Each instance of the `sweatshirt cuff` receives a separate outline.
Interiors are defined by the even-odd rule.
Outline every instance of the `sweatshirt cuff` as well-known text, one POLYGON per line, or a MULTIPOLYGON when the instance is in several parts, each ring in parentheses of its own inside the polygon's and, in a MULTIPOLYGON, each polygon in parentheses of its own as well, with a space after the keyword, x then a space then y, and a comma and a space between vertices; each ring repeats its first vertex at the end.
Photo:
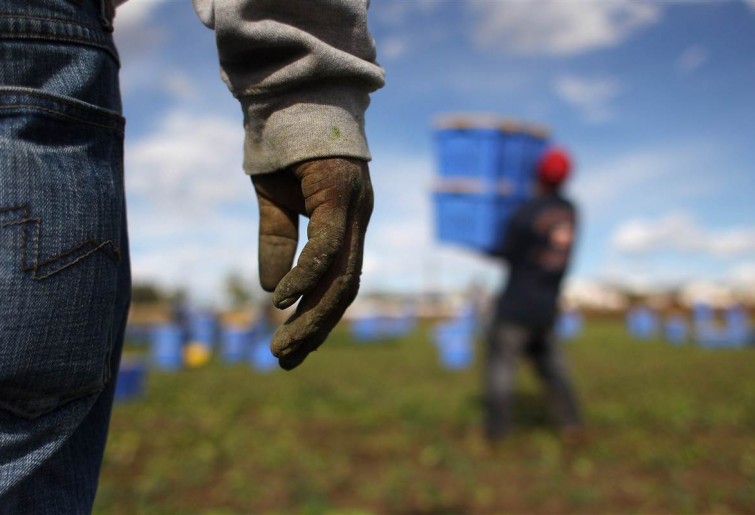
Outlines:
POLYGON ((252 95, 240 98, 244 116, 245 135, 243 168, 247 174, 252 175, 274 172, 306 160, 336 157, 349 157, 369 161, 371 157, 366 140, 364 124, 364 114, 369 103, 369 95, 361 88, 323 86, 309 89, 306 93, 293 95, 272 104, 269 97, 252 95))

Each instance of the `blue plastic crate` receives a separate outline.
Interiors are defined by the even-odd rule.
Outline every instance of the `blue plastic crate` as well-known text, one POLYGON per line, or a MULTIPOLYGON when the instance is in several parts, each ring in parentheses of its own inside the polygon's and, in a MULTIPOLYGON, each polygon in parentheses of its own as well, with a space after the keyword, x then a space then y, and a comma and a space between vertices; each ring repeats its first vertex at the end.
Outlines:
POLYGON ((548 142, 546 138, 523 130, 509 130, 491 127, 468 127, 464 128, 445 128, 437 130, 435 135, 438 165, 438 174, 441 179, 479 180, 483 192, 500 191, 501 184, 512 186, 510 190, 502 192, 507 194, 528 195, 531 191, 530 186, 534 178, 535 164, 548 142))
POLYGON ((705 348, 723 348, 729 346, 728 335, 726 330, 727 329, 712 325, 698 325, 695 329, 695 340, 698 345, 705 348))
POLYGON ((693 320, 696 327, 712 326, 715 322, 715 315, 712 307, 703 303, 699 303, 694 306, 693 311, 693 320))
POLYGON ((478 179, 492 184, 498 180, 503 159, 502 155, 504 149, 501 144, 501 132, 493 128, 465 128, 463 129, 443 129, 436 131, 436 142, 439 176, 445 178, 478 179))
POLYGON ((455 370, 467 368, 472 364, 474 357, 474 332, 464 324, 453 323, 443 324, 437 327, 434 334, 434 339, 438 353, 441 365, 445 368, 455 370))
POLYGON ((407 314, 400 316, 365 316, 357 318, 351 320, 349 325, 351 334, 355 341, 362 343, 385 341, 401 337, 409 333, 416 326, 416 317, 412 314, 407 314))
POLYGON ((262 331, 258 331, 251 342, 249 360, 250 364, 255 370, 263 372, 269 372, 278 368, 278 359, 272 353, 270 347, 270 343, 272 339, 273 333, 266 328, 262 331))
POLYGON ((179 325, 169 323, 160 325, 154 328, 152 332, 152 344, 151 348, 153 365, 158 368, 164 370, 177 370, 181 368, 183 364, 183 343, 184 335, 183 331, 179 325))
POLYGON ((514 192, 515 196, 526 198, 532 197, 534 193, 534 180, 536 173, 536 166, 542 155, 550 143, 548 139, 530 134, 525 134, 524 153, 520 170, 518 175, 515 180, 516 188, 514 192))
POLYGON ((438 162, 438 179, 434 194, 436 235, 439 241, 459 245, 486 252, 495 250, 505 236, 505 228, 512 213, 522 202, 532 196, 536 163, 548 143, 547 137, 525 130, 522 126, 501 124, 497 126, 482 127, 442 128, 435 132, 436 147, 438 162))
POLYGON ((560 313, 556 322, 556 333, 561 341, 570 341, 575 339, 582 333, 584 321, 581 313, 573 310, 567 310, 560 313))
POLYGON ((376 316, 372 316, 368 317, 361 317, 350 321, 350 333, 357 342, 364 343, 379 340, 382 336, 380 328, 380 319, 376 316))
POLYGON ((250 328, 230 325, 222 328, 221 341, 221 354, 224 361, 228 363, 237 363, 243 360, 246 353, 251 342, 252 332, 250 328))
POLYGON ((115 392, 115 402, 122 402, 136 399, 143 396, 147 372, 147 369, 143 362, 124 359, 121 363, 116 381, 115 392))
POLYGON ((441 366, 446 369, 453 370, 467 369, 474 362, 474 344, 477 327, 476 319, 465 314, 461 316, 437 325, 433 333, 433 340, 436 346, 441 366))
POLYGON ((440 359, 443 367, 450 370, 461 370, 469 368, 472 364, 474 360, 474 353, 471 346, 467 347, 458 346, 460 347, 442 347, 440 350, 440 359))
POLYGON ((215 318, 211 313, 197 312, 190 314, 188 318, 189 339, 191 342, 200 344, 208 348, 212 348, 215 344, 217 329, 217 322, 215 318))
POLYGON ((521 199, 485 194, 436 192, 434 196, 435 203, 436 235, 439 241, 456 244, 488 252, 495 250, 503 240, 507 224, 511 214, 521 203, 521 199))
POLYGON ((681 345, 687 342, 689 331, 688 324, 685 318, 680 315, 673 315, 668 317, 665 323, 664 330, 666 340, 675 345, 681 345))
POLYGON ((658 315, 652 309, 643 306, 634 308, 628 312, 626 317, 627 329, 631 336, 637 339, 644 340, 648 340, 654 338, 657 334, 659 323, 658 315))

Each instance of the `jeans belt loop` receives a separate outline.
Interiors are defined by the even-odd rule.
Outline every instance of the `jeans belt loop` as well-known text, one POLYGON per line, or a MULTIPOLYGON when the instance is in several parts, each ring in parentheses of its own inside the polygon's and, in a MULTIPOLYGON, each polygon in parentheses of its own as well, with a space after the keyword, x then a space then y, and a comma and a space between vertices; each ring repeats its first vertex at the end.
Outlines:
POLYGON ((102 24, 104 29, 109 32, 113 32, 113 20, 115 16, 115 8, 113 0, 100 0, 101 8, 101 13, 100 15, 102 24))

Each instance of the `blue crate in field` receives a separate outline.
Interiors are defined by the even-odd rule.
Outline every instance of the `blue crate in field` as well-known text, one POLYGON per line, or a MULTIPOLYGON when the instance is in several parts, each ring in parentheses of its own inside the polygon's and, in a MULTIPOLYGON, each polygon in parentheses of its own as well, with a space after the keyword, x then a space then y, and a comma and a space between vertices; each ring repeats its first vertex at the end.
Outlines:
POLYGON ((363 316, 352 319, 349 324, 350 328, 350 332, 355 341, 362 343, 386 341, 404 336, 413 330, 416 325, 416 318, 411 312, 400 316, 385 316, 381 315, 363 316))
POLYGON ((236 363, 241 362, 246 354, 251 343, 252 335, 252 330, 248 327, 232 325, 222 327, 221 338, 221 356, 226 363, 236 363))
POLYGON ((696 343, 702 347, 711 348, 733 348, 746 346, 753 341, 748 312, 740 306, 731 306, 723 312, 723 321, 718 317, 712 307, 702 303, 696 305, 693 311, 695 329, 694 334, 696 343))
POLYGON ((654 310, 644 306, 639 306, 630 310, 627 314, 626 319, 627 329, 630 335, 637 339, 644 340, 648 340, 656 337, 659 324, 658 316, 654 310))
POLYGON ((120 365, 115 388, 115 402, 123 402, 139 398, 143 395, 147 372, 147 368, 143 362, 129 360, 124 358, 120 365))
POLYGON ((681 345, 687 342, 689 334, 689 329, 687 321, 682 315, 671 315, 666 320, 664 326, 664 334, 667 341, 676 345, 681 345))
POLYGON ((727 332, 725 328, 720 327, 713 325, 700 325, 695 328, 695 341, 700 347, 709 348, 722 348, 730 346, 727 332))
POLYGON ((273 334, 267 327, 256 330, 250 345, 249 362, 254 369, 262 372, 266 372, 274 370, 278 368, 278 359, 271 353, 270 344, 273 334))
POLYGON ((184 333, 182 329, 178 324, 168 323, 157 326, 153 329, 152 334, 151 350, 152 356, 152 364, 159 369, 172 371, 180 369, 183 364, 183 355, 184 333))
POLYGON ((189 341, 202 345, 208 348, 212 348, 215 343, 217 331, 217 321, 213 314, 205 312, 194 312, 189 315, 188 320, 188 325, 189 341))
POLYGON ((433 332, 433 340, 437 349, 441 365, 446 369, 457 370, 468 368, 474 362, 474 343, 478 325, 477 314, 473 307, 467 305, 458 316, 446 322, 437 325, 433 332))
POLYGON ((381 326, 381 318, 377 316, 371 316, 367 317, 360 317, 350 321, 350 333, 357 342, 369 342, 378 340, 382 338, 383 334, 381 326))
POLYGON ((726 325, 727 336, 729 341, 732 346, 744 346, 751 343, 752 337, 750 321, 748 312, 742 306, 731 306, 724 314, 726 325))
POLYGON ((555 328, 557 336, 563 341, 570 341, 576 339, 582 332, 584 324, 584 320, 582 315, 580 312, 573 310, 565 310, 558 315, 555 328))
POLYGON ((451 323, 439 326, 434 333, 435 343, 438 350, 440 362, 443 367, 447 369, 456 370, 468 368, 472 364, 474 357, 474 333, 468 326, 451 323))

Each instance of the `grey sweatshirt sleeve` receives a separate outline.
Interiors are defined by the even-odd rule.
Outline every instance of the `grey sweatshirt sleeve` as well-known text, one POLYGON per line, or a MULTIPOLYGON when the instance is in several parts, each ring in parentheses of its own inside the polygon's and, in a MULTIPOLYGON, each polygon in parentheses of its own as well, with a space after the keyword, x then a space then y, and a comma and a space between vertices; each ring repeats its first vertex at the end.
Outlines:
POLYGON ((364 130, 364 114, 369 102, 369 94, 384 85, 384 71, 376 62, 375 44, 367 28, 367 11, 369 0, 192 0, 202 22, 215 30, 222 78, 242 106, 246 133, 244 148, 244 170, 249 174, 274 172, 295 163, 315 158, 336 157, 370 158, 364 130))

